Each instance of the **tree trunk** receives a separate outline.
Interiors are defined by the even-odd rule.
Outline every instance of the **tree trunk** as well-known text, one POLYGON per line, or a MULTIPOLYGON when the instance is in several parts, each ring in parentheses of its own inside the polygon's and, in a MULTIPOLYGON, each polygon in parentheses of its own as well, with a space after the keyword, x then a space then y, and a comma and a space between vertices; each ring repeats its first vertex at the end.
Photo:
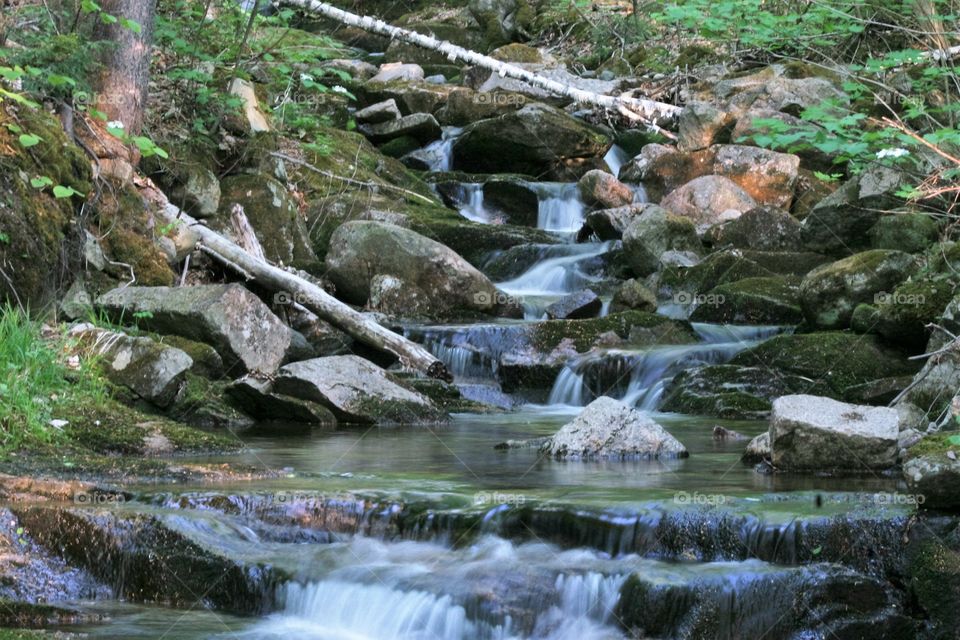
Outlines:
POLYGON ((126 132, 132 135, 138 135, 143 126, 147 97, 156 0, 100 0, 102 11, 118 19, 109 25, 98 19, 94 35, 94 40, 110 42, 109 46, 103 55, 103 68, 97 82, 96 108, 105 113, 110 121, 121 121, 126 132), (121 24, 121 19, 133 21, 141 27, 139 33, 121 24))
POLYGON ((199 246, 209 255, 270 291, 284 294, 289 301, 297 303, 345 332, 355 339, 378 350, 392 354, 397 357, 404 368, 420 371, 430 377, 451 381, 452 377, 443 363, 422 346, 378 324, 331 296, 318 286, 295 274, 279 268, 249 253, 235 243, 195 220, 170 202, 162 192, 148 178, 137 180, 142 195, 155 204, 160 218, 167 224, 176 224, 177 246, 199 246))
POLYGON ((407 42, 446 55, 451 62, 458 60, 493 71, 503 77, 518 79, 557 95, 572 98, 575 102, 593 104, 619 113, 632 120, 656 127, 672 124, 678 117, 681 109, 677 106, 652 100, 604 95, 579 89, 509 64, 432 37, 390 25, 376 18, 360 16, 316 0, 279 0, 284 4, 299 7, 313 13, 319 14, 343 24, 407 42))

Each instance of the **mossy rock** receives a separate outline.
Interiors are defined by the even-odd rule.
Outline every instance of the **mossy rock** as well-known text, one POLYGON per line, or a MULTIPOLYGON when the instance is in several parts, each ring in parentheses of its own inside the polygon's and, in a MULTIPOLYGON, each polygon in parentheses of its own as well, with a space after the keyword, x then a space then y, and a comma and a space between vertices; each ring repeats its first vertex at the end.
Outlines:
POLYGON ((804 334, 780 335, 737 355, 729 362, 733 365, 763 367, 770 371, 771 375, 789 374, 809 378, 811 386, 822 386, 817 393, 841 400, 848 388, 892 376, 909 375, 916 372, 918 366, 897 352, 882 345, 875 337, 843 332, 817 332, 804 334))
POLYGON ((696 307, 690 317, 691 321, 736 324, 777 324, 788 325, 799 324, 804 318, 799 302, 799 279, 779 277, 760 277, 745 279, 717 286, 704 296, 704 302, 696 307))
POLYGON ((389 157, 398 159, 411 152, 421 148, 420 140, 412 136, 401 136, 392 139, 382 144, 378 148, 381 153, 389 157))
POLYGON ((511 43, 502 46, 490 52, 489 56, 502 62, 538 64, 543 62, 543 56, 539 49, 522 43, 511 43))
POLYGON ((231 431, 239 431, 253 426, 254 421, 231 402, 226 390, 229 381, 214 381, 188 372, 184 387, 173 406, 166 413, 178 422, 202 429, 225 429, 231 431))
POLYGON ((712 48, 704 45, 692 44, 682 48, 674 61, 674 67, 678 67, 681 69, 692 68, 712 63, 718 59, 718 53, 712 48))
POLYGON ((960 609, 956 606, 960 598, 960 538, 955 519, 927 518, 916 523, 911 532, 905 560, 909 592, 919 607, 928 615, 933 627, 928 637, 945 640, 956 637, 956 632, 960 625, 960 609))
POLYGON ((150 337, 159 342, 179 349, 187 353, 193 361, 192 373, 207 378, 214 380, 222 378, 225 372, 223 361, 218 352, 210 345, 174 335, 167 335, 151 334, 150 337))
POLYGON ((744 367, 732 365, 711 365, 686 370, 677 375, 670 383, 665 391, 660 410, 695 415, 701 415, 727 419, 767 419, 771 410, 773 400, 779 396, 802 392, 810 393, 810 381, 800 376, 791 375, 773 376, 768 369, 761 367, 744 367))
POLYGON ((898 250, 910 253, 921 253, 939 238, 940 227, 937 221, 931 216, 920 213, 905 213, 907 214, 889 215, 881 217, 869 231, 872 248, 898 250))
POLYGON ((599 318, 579 320, 550 320, 540 322, 533 326, 531 342, 541 352, 549 352, 556 348, 562 341, 569 339, 578 352, 589 350, 601 335, 612 332, 622 339, 633 338, 636 343, 653 344, 685 344, 697 342, 697 338, 688 323, 671 320, 657 314, 640 311, 626 311, 599 318))
POLYGON ((690 294, 701 294, 711 290, 720 285, 739 281, 743 279, 768 277, 775 274, 745 256, 744 252, 737 250, 724 250, 710 255, 698 264, 691 267, 669 266, 664 267, 660 274, 659 287, 661 295, 672 296, 679 292, 690 294))
POLYGON ((878 300, 875 332, 890 341, 917 349, 922 349, 927 342, 930 332, 926 327, 940 318, 948 304, 953 298, 957 289, 957 281, 946 277, 928 277, 908 281, 901 284, 891 293, 878 300))
POLYGON ((109 229, 101 241, 104 250, 113 261, 130 265, 136 278, 136 284, 144 286, 171 286, 174 281, 174 275, 166 257, 154 241, 149 222, 152 216, 143 199, 133 186, 113 185, 112 189, 104 189, 99 200, 95 205, 96 218, 101 228, 109 229))

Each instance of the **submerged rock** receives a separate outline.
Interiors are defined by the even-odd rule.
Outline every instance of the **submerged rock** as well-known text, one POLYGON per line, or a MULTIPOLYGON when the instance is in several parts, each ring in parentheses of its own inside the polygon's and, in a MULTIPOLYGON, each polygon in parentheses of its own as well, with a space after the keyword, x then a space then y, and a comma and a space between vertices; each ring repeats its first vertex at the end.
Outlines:
POLYGON ((96 306, 104 311, 115 321, 135 322, 146 329, 160 333, 168 333, 207 343, 217 348, 228 367, 237 366, 244 372, 257 371, 268 374, 274 373, 283 360, 293 339, 290 329, 280 321, 260 299, 239 284, 180 287, 143 287, 133 286, 112 290, 97 299, 96 306))
POLYGON ((290 364, 281 368, 274 384, 274 391, 280 394, 320 403, 330 409, 339 421, 349 423, 385 424, 390 423, 411 424, 442 421, 445 417, 426 397, 397 384, 379 367, 357 356, 349 355, 319 358, 290 364))
POLYGON ((895 409, 847 404, 823 397, 807 395, 782 396, 774 401, 769 430, 772 465, 779 470, 858 472, 887 469, 896 466, 900 417, 895 409))
POLYGON ((602 396, 588 405, 577 418, 560 429, 540 450, 556 458, 588 459, 597 458, 627 459, 632 458, 686 457, 688 453, 685 447, 660 425, 642 413, 606 396, 602 396))
POLYGON ((740 460, 747 464, 754 464, 763 462, 770 459, 771 455, 770 438, 769 430, 753 438, 748 444, 740 460))

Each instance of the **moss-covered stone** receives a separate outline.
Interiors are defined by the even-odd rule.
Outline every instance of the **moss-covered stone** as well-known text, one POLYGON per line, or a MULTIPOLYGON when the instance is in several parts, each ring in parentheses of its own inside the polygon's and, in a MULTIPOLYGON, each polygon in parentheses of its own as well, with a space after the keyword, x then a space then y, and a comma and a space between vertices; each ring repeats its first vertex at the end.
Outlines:
POLYGON ((690 317, 691 321, 736 324, 798 324, 804 319, 799 302, 799 280, 795 278, 773 277, 761 277, 759 278, 748 278, 735 282, 720 285, 709 291, 704 297, 704 302, 696 307, 690 317))
POLYGON ((378 148, 381 153, 389 157, 398 159, 403 156, 422 147, 419 140, 412 136, 401 136, 392 139, 382 144, 378 148))
POLYGON ((110 230, 102 239, 103 248, 114 262, 130 265, 138 285, 147 286, 170 286, 175 278, 166 257, 154 241, 152 232, 147 231, 150 227, 151 213, 137 191, 131 186, 114 185, 111 189, 104 189, 95 205, 96 216, 101 227, 110 230))
POLYGON ((778 396, 802 392, 809 392, 810 382, 804 378, 794 375, 773 376, 768 369, 761 367, 743 367, 731 365, 714 365, 684 370, 673 379, 666 390, 660 410, 728 419, 763 419, 769 416, 773 400, 778 396))
POLYGON ((936 322, 954 296, 957 284, 953 279, 935 276, 906 281, 895 288, 893 292, 884 296, 877 301, 878 314, 875 329, 876 333, 893 342, 919 349, 925 345, 931 332, 926 328, 928 324, 936 322))
POLYGON ((590 349, 601 335, 612 332, 624 340, 633 337, 636 341, 648 344, 683 344, 696 342, 696 337, 688 323, 671 320, 657 314, 640 311, 624 311, 601 318, 578 320, 550 320, 537 323, 533 329, 532 342, 539 350, 549 352, 556 348, 563 340, 570 340, 575 349, 581 352, 590 349))
POLYGON ((537 48, 521 43, 511 43, 497 48, 490 53, 490 57, 503 62, 526 63, 532 63, 534 64, 543 62, 543 57, 541 53, 537 48))
POLYGON ((913 253, 918 253, 923 251, 938 239, 940 228, 938 222, 931 216, 920 213, 907 213, 905 214, 889 215, 881 217, 869 231, 872 247, 876 249, 893 249, 913 253))
POLYGON ((671 297, 678 292, 692 294, 700 294, 709 291, 722 284, 734 282, 747 278, 762 278, 776 274, 746 257, 741 250, 725 250, 712 254, 693 267, 665 266, 660 274, 659 287, 661 296, 671 297))
POLYGON ((179 422, 203 429, 227 429, 231 431, 240 431, 253 425, 253 420, 230 402, 226 389, 228 381, 214 381, 189 372, 184 387, 173 406, 168 411, 168 415, 179 422))
POLYGON ((842 332, 819 332, 777 336, 734 357, 729 364, 762 367, 774 374, 784 373, 809 378, 811 387, 823 385, 816 393, 837 399, 843 399, 844 393, 850 387, 893 376, 908 375, 916 371, 917 365, 896 352, 882 345, 872 336, 865 336, 842 332))

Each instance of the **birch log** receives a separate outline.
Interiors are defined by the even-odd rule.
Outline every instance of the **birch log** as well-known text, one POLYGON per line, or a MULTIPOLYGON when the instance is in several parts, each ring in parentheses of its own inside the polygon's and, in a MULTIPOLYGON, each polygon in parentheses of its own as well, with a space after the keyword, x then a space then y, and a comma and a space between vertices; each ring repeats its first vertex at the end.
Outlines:
POLYGON ((451 62, 461 61, 490 70, 502 77, 508 77, 526 82, 551 93, 573 99, 577 103, 588 103, 617 112, 632 120, 655 127, 668 125, 676 120, 681 110, 678 106, 647 99, 612 96, 583 90, 529 71, 513 64, 509 64, 436 38, 394 26, 376 18, 354 14, 317 0, 278 0, 283 4, 299 7, 349 26, 403 41, 444 54, 451 62))
POLYGON ((376 349, 395 355, 404 368, 419 371, 430 377, 451 381, 452 377, 444 364, 425 348, 378 324, 335 298, 313 283, 251 254, 235 243, 202 224, 171 203, 149 178, 136 178, 142 196, 155 205, 156 214, 167 224, 174 225, 178 236, 175 242, 178 246, 200 246, 205 253, 272 292, 285 292, 289 298, 345 332, 358 341, 376 349))

